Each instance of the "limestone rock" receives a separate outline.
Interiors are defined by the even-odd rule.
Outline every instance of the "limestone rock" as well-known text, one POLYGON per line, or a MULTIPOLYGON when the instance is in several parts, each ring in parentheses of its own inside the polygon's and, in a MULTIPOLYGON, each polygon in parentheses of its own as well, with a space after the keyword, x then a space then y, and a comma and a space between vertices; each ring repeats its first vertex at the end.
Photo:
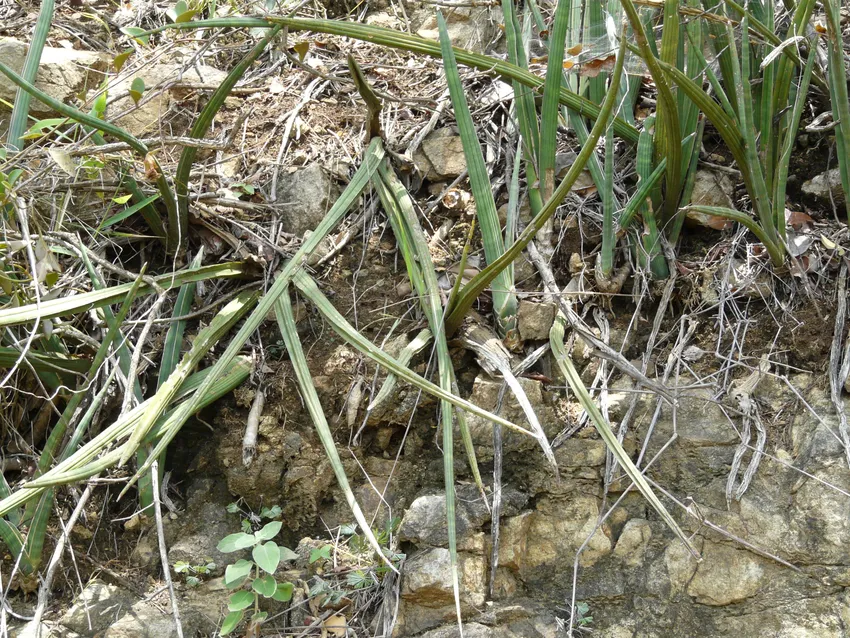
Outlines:
POLYGON ((848 612, 846 595, 812 598, 799 597, 795 600, 778 608, 758 609, 756 613, 740 615, 731 614, 718 616, 717 629, 711 636, 746 636, 750 638, 772 638, 776 636, 799 638, 843 638, 847 633, 848 612))
POLYGON ((699 565, 687 588, 687 593, 699 603, 708 605, 719 606, 740 602, 757 594, 766 581, 766 575, 762 559, 749 552, 718 544, 706 543, 703 555, 703 560, 699 565))
MULTIPOLYGON (((560 431, 562 424, 544 398, 542 382, 520 377, 519 381, 529 400, 549 440, 560 431)), ((502 387, 501 379, 495 380, 485 374, 480 374, 474 381, 469 401, 491 412, 496 409, 502 387)), ((492 423, 471 413, 467 418, 471 435, 481 462, 485 462, 493 458, 493 446, 492 423)), ((504 428, 503 433, 503 452, 539 450, 539 444, 531 437, 504 428)), ((500 415, 516 424, 526 428, 531 428, 513 393, 506 391, 502 399, 500 415)))
POLYGON ((690 203, 694 205, 734 208, 731 196, 734 190, 734 184, 730 177, 726 174, 707 169, 698 169, 695 174, 694 187, 690 203))
MULTIPOLYGON (((446 14, 447 29, 453 45, 479 53, 483 53, 488 46, 501 36, 497 26, 498 13, 486 7, 459 7, 446 14)), ((424 19, 418 26, 416 33, 421 37, 434 40, 439 40, 439 34, 435 15, 433 11, 428 9, 417 13, 416 19, 424 19)))
POLYGON ((142 68, 135 75, 126 77, 111 89, 110 94, 123 97, 110 104, 107 110, 109 118, 114 118, 114 123, 136 136, 161 134, 182 134, 182 130, 173 131, 165 119, 173 101, 182 99, 190 91, 173 85, 180 83, 201 83, 216 87, 224 80, 227 74, 213 67, 202 65, 184 69, 184 65, 173 60, 161 62, 142 68), (142 99, 137 107, 128 93, 131 83, 138 77, 144 80, 146 88, 142 99))
POLYGON ((563 442, 554 450, 556 461, 561 472, 568 470, 574 475, 582 478, 595 479, 599 476, 598 468, 605 464, 606 454, 607 449, 604 442, 600 439, 594 438, 583 438, 571 437, 563 442))
POLYGON ((442 128, 434 131, 427 136, 414 154, 414 161, 418 170, 423 174, 425 178, 432 182, 453 179, 457 177, 466 170, 466 162, 460 137, 452 129, 442 128))
POLYGON ((282 177, 279 185, 278 200, 282 205, 282 222, 284 231, 300 235, 308 231, 314 231, 324 218, 339 196, 339 191, 336 185, 319 164, 314 163, 282 177))
POLYGON ((519 331, 523 340, 549 340, 549 332, 554 322, 557 312, 557 306, 553 303, 540 303, 525 301, 520 301, 518 307, 518 317, 519 331))
MULTIPOLYGON (((694 447, 721 445, 731 445, 740 441, 739 437, 709 390, 703 388, 694 390, 680 399, 677 415, 677 434, 681 443, 694 447)), ((631 382, 623 379, 614 384, 613 391, 609 396, 608 407, 610 416, 613 421, 620 421, 628 408, 633 396, 628 392, 617 392, 622 388, 631 386, 631 382)), ((653 414, 656 398, 653 394, 640 397, 633 423, 640 424, 649 421, 653 414)), ((672 412, 668 405, 664 404, 655 430, 669 436, 673 429, 672 412)))
MULTIPOLYGON (((432 548, 419 553, 408 560, 404 567, 401 597, 419 606, 429 608, 440 608, 446 606, 453 606, 454 599, 449 551, 444 548, 432 548)), ((462 608, 474 608, 483 605, 486 598, 487 577, 486 562, 483 557, 459 553, 458 558, 459 565, 460 591, 462 608)))
MULTIPOLYGON (((664 562, 667 569, 667 573, 671 586, 671 593, 675 595, 684 591, 688 586, 696 571, 699 564, 695 558, 681 541, 676 541, 669 544, 664 553, 664 562)), ((698 550, 701 550, 701 540, 698 536, 694 541, 698 550)))
MULTIPOLYGON (((463 628, 463 636, 466 638, 491 638, 494 636, 493 629, 484 625, 473 622, 471 623, 464 623, 463 628)), ((421 638, 459 638, 460 634, 456 624, 432 630, 422 634, 421 638)))
POLYGON ((604 555, 611 552, 612 544, 604 526, 594 532, 599 516, 598 505, 594 497, 577 495, 569 501, 547 512, 548 508, 539 508, 531 518, 529 526, 529 534, 525 565, 526 570, 532 570, 557 561, 563 558, 565 547, 570 547, 572 553, 590 536, 590 540, 582 552, 579 564, 584 567, 591 566, 604 555))
POLYGON ((76 632, 82 636, 94 636, 107 628, 113 622, 127 612, 135 600, 135 596, 126 590, 99 580, 93 580, 84 589, 61 619, 60 624, 70 630, 76 632))
POLYGON ((605 525, 594 531, 598 520, 598 504, 595 497, 573 494, 567 499, 542 499, 537 510, 506 519, 502 524, 499 548, 499 565, 517 571, 527 581, 541 581, 551 576, 550 570, 540 568, 558 564, 566 555, 570 555, 590 537, 589 541, 581 555, 580 564, 585 567, 591 566, 603 556, 611 552, 612 546, 609 536, 610 531, 605 525))
POLYGON ((507 518, 500 524, 500 535, 498 565, 516 571, 524 564, 524 558, 528 552, 528 530, 533 512, 529 511, 514 517, 507 518))
MULTIPOLYGON (((36 78, 36 86, 58 101, 67 102, 73 97, 97 85, 102 81, 109 62, 109 57, 99 53, 62 48, 44 47, 36 78)), ((14 71, 20 73, 23 69, 28 49, 27 43, 11 38, 0 38, 0 59, 14 71)), ((14 104, 17 87, 4 75, 0 74, 0 98, 14 104)), ((53 113, 52 109, 33 97, 30 102, 30 113, 36 117, 44 117, 53 113)))
POLYGON ((801 188, 802 192, 815 198, 826 201, 830 201, 830 191, 833 199, 838 200, 843 197, 843 188, 841 182, 839 169, 835 168, 820 174, 811 179, 804 182, 801 188))
POLYGON ((627 522, 622 531, 613 552, 615 556, 619 558, 631 567, 635 567, 642 563, 647 547, 652 535, 651 527, 648 521, 641 519, 632 519, 627 522))

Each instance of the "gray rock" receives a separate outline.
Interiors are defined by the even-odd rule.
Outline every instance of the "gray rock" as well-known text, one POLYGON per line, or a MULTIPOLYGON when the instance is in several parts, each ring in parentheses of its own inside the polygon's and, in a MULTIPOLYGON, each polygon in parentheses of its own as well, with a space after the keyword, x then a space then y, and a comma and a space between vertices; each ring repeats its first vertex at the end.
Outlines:
POLYGON ((520 334, 523 340, 548 340, 550 331, 555 319, 557 312, 557 306, 553 303, 541 303, 525 301, 520 301, 518 307, 518 325, 520 334))
POLYGON ((173 616, 149 605, 141 605, 134 608, 107 629, 104 638, 173 638, 177 636, 177 631, 173 616))
POLYGON ((804 182, 801 188, 802 192, 815 198, 826 201, 830 201, 830 192, 833 199, 836 200, 843 197, 843 188, 841 182, 839 169, 835 168, 820 174, 811 179, 804 182))
MULTIPOLYGON (((448 540, 446 525, 446 502, 444 493, 421 496, 415 499, 406 512, 398 531, 400 540, 413 542, 421 545, 434 546, 447 546, 448 540)), ((476 486, 472 485, 461 485, 456 488, 456 529, 458 540, 463 539, 489 521, 491 517, 476 486)), ((504 516, 510 516, 516 513, 524 506, 528 499, 526 495, 510 487, 504 487, 502 493, 502 511, 504 516)))
MULTIPOLYGON (((169 548, 168 556, 169 564, 173 566, 177 561, 185 561, 192 565, 205 564, 211 560, 217 566, 212 574, 221 575, 226 565, 234 560, 234 554, 223 554, 217 550, 217 544, 224 537, 238 530, 238 519, 226 512, 226 504, 220 500, 221 495, 215 493, 215 483, 209 479, 195 481, 189 490, 185 511, 178 514, 178 518, 169 525, 168 537, 172 539, 169 548)), ((156 542, 156 530, 150 530, 147 537, 152 537, 151 544, 156 542)))
POLYGON ((453 179, 465 171, 467 167, 460 136, 451 129, 443 128, 434 131, 428 135, 414 154, 414 161, 418 170, 430 181, 437 181, 453 179))
POLYGON ((73 605, 61 618, 60 625, 83 636, 94 636, 108 627, 125 613, 135 601, 135 595, 119 587, 97 580, 90 582, 76 599, 73 605))
MULTIPOLYGON (((61 48, 44 47, 36 78, 36 86, 58 101, 66 102, 75 96, 101 83, 109 63, 109 57, 98 53, 61 48)), ((13 38, 0 38, 0 59, 14 71, 20 73, 23 68, 29 45, 13 38)), ((0 74, 0 99, 14 103, 17 87, 4 75, 0 74)), ((30 113, 37 117, 43 117, 53 113, 51 108, 34 98, 30 102, 30 113)))
POLYGON ((130 558, 131 564, 138 567, 149 568, 159 564, 160 560, 159 554, 158 541, 155 533, 151 533, 150 529, 146 534, 142 536, 133 548, 130 558))
MULTIPOLYGON (((197 638, 214 634, 223 616, 224 604, 229 594, 221 579, 216 579, 187 591, 179 599, 179 607, 184 638, 197 638)), ((167 593, 163 592, 153 600, 140 601, 106 630, 102 638, 174 638, 178 635, 173 616, 170 610, 170 601, 167 593)))
POLYGON ((124 128, 134 135, 139 136, 146 134, 180 134, 189 122, 183 122, 179 130, 172 130, 167 115, 173 102, 188 94, 189 89, 184 89, 174 85, 180 82, 191 83, 202 83, 216 87, 225 79, 226 73, 210 66, 200 65, 184 69, 184 65, 175 60, 159 62, 139 70, 137 74, 125 78, 114 86, 110 91, 111 96, 123 96, 110 104, 107 110, 108 116, 114 118, 114 123, 124 128), (134 103, 128 92, 133 80, 139 77, 145 81, 145 92, 139 106, 134 103))
POLYGON ((314 163, 287 175, 282 176, 279 186, 278 200, 282 205, 283 230, 301 236, 307 231, 313 231, 322 221, 339 196, 339 191, 336 185, 320 165, 314 163))

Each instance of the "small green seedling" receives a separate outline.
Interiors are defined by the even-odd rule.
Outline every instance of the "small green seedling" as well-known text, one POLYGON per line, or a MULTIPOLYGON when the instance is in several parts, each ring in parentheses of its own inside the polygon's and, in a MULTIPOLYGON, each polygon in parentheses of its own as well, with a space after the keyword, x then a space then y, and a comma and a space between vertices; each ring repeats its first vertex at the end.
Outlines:
POLYGON ((575 607, 575 624, 580 628, 584 628, 590 625, 593 621, 593 616, 588 614, 590 610, 587 602, 578 602, 575 607))
POLYGON ((293 551, 277 545, 272 539, 278 534, 282 526, 281 521, 272 521, 253 533, 240 532, 226 536, 219 542, 217 549, 223 553, 231 553, 251 549, 253 560, 240 559, 225 568, 224 582, 228 589, 237 590, 231 595, 228 607, 229 612, 222 625, 220 632, 222 636, 229 634, 241 623, 247 610, 253 606, 253 613, 250 619, 251 626, 255 627, 265 621, 268 614, 259 610, 260 597, 273 599, 280 602, 287 602, 291 599, 294 587, 292 583, 275 581, 274 575, 281 561, 293 560, 298 557, 293 551))
POLYGON ((309 563, 311 564, 315 563, 320 560, 329 560, 332 547, 331 545, 326 545, 322 547, 314 549, 310 552, 309 563))
POLYGON ((201 583, 201 576, 209 575, 217 566, 210 558, 204 558, 204 564, 200 565, 193 565, 185 561, 178 561, 174 563, 173 567, 176 573, 181 574, 185 574, 185 582, 190 587, 195 587, 201 583))
POLYGON ((259 514, 249 510, 243 510, 240 506, 240 502, 232 502, 225 507, 227 512, 233 514, 238 514, 242 516, 241 525, 242 531, 250 535, 256 526, 259 526, 263 519, 270 520, 279 519, 282 513, 280 506, 276 505, 269 507, 262 507, 259 514))

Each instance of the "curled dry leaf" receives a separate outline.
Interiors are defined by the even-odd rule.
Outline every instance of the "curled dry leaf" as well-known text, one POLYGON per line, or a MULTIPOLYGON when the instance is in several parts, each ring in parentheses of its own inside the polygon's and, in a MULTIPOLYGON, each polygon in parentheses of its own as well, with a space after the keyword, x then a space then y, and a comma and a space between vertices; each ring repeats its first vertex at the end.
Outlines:
POLYGON ((442 199, 442 203, 444 207, 450 210, 463 210, 469 202, 471 198, 471 194, 468 192, 458 188, 450 188, 445 194, 442 199))
POLYGON ((147 180, 154 181, 158 179, 160 175, 157 163, 152 152, 146 154, 144 160, 144 167, 145 177, 147 180))
POLYGON ((790 261, 790 271, 792 275, 799 278, 803 278, 807 274, 820 272, 821 268, 821 261, 819 256, 815 254, 803 254, 790 261))
POLYGON ((806 228, 810 228, 813 226, 814 222, 813 218, 805 213, 798 211, 791 211, 785 208, 785 217, 787 226, 788 226, 798 231, 806 228))
POLYGON ((73 160, 68 152, 58 148, 48 149, 48 153, 55 163, 66 173, 73 178, 76 173, 76 167, 73 160))

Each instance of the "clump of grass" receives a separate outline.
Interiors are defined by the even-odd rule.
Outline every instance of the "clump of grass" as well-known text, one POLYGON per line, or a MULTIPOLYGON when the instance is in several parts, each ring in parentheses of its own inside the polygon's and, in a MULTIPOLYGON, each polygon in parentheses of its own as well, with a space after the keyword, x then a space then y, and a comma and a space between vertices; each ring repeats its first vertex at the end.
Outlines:
MULTIPOLYGON (((750 196, 756 219, 739 211, 718 207, 693 206, 691 209, 739 222, 753 232, 764 245, 775 266, 781 266, 784 260, 785 196, 789 163, 813 69, 811 54, 804 67, 797 70, 797 85, 792 82, 795 66, 785 55, 771 55, 772 45, 763 42, 751 47, 746 37, 740 45, 729 21, 718 24, 711 22, 721 75, 720 80, 703 60, 703 65, 716 100, 704 93, 701 86, 672 65, 662 62, 662 70, 702 111, 712 123, 734 157, 750 196)), ((805 30, 815 2, 805 1, 797 5, 785 39, 796 41, 806 38, 805 30)), ((768 2, 761 10, 771 32, 776 28, 772 6, 768 2)), ((741 22, 741 33, 748 34, 755 19, 745 10, 741 22)), ((719 5, 712 3, 708 8, 717 10, 719 5)), ((695 48, 695 52, 701 57, 702 53, 695 48)))

